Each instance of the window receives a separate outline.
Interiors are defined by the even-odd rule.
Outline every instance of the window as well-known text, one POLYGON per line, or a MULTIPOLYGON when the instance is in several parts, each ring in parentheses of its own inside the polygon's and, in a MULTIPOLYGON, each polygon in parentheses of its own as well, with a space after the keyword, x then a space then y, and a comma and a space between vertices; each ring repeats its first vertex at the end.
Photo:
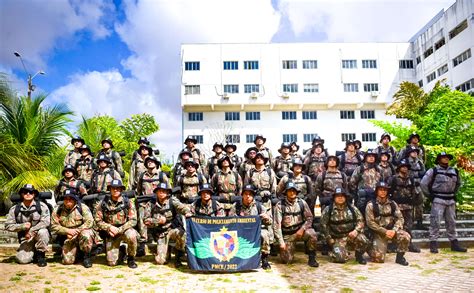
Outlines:
POLYGON ((256 92, 254 93, 259 93, 259 84, 245 84, 244 87, 244 93, 251 93, 256 92))
POLYGON ((247 134, 246 137, 246 143, 254 143, 255 137, 256 139, 257 134, 247 134))
POLYGON ((236 134, 228 134, 230 135, 226 135, 225 138, 226 143, 240 143, 240 135, 236 134))
POLYGON ((201 112, 191 112, 189 113, 188 114, 188 120, 191 121, 203 121, 203 113, 201 112))
POLYGON ((424 53, 424 55, 423 53, 425 59, 431 55, 434 51, 433 52, 433 47, 431 47, 427 49, 424 53))
POLYGON ((239 93, 239 85, 235 84, 227 84, 229 85, 224 85, 224 93, 239 93))
POLYGON ((298 84, 283 84, 283 92, 297 93, 298 91, 298 84))
POLYGON ((313 120, 317 119, 317 111, 304 111, 302 112, 303 120, 313 120))
POLYGON ((375 119, 375 111, 373 110, 361 110, 360 113, 361 119, 375 119))
POLYGON ((421 87, 423 87, 423 80, 419 80, 418 82, 418 86, 421 87))
POLYGON ((453 67, 455 67, 471 57, 471 49, 468 49, 453 59, 453 67))
POLYGON ((224 61, 223 64, 224 70, 238 70, 238 61, 224 61))
POLYGON ((457 26, 452 30, 449 32, 449 36, 451 40, 452 39, 455 37, 464 30, 468 27, 467 19, 463 21, 457 26))
POLYGON ((318 65, 317 60, 303 60, 303 69, 317 69, 318 67, 318 65))
POLYGON ((200 69, 200 62, 196 61, 193 61, 189 62, 185 62, 185 70, 188 71, 199 71, 200 69))
MULTIPOLYGON (((412 69, 414 68, 413 64, 413 60, 399 60, 399 68, 402 69, 412 69)), ((419 63, 417 60, 417 64, 419 63)), ((421 58, 420 61, 421 63, 421 58)), ((418 56, 417 58, 419 58, 418 56)))
POLYGON ((296 120, 297 118, 297 116, 296 111, 282 111, 282 120, 296 120))
POLYGON ((240 120, 240 112, 225 112, 225 120, 228 121, 235 121, 240 120))
POLYGON ((344 92, 358 92, 358 84, 356 83, 346 83, 342 86, 344 86, 344 92))
POLYGON ((357 60, 342 60, 342 68, 357 68, 357 60))
POLYGON ((286 143, 297 142, 297 134, 283 134, 283 142, 286 143))
POLYGON ((258 70, 259 68, 259 62, 257 61, 244 61, 244 70, 258 70))
MULTIPOLYGON (((416 63, 417 65, 421 63, 421 58, 422 57, 418 56, 416 58, 416 63)), ((401 66, 400 68, 402 68, 401 66)))
POLYGON ((436 72, 432 72, 432 73, 427 76, 426 75, 427 83, 428 83, 434 80, 435 78, 436 80, 436 72))
POLYGON ((364 86, 364 92, 380 91, 379 90, 379 88, 378 83, 365 83, 364 86))
POLYGON ((284 60, 283 59, 282 64, 283 69, 297 69, 297 61, 295 60, 284 60))
POLYGON ((377 68, 377 61, 375 60, 362 60, 362 68, 377 68))
POLYGON ((260 112, 246 112, 246 120, 260 120, 260 112))
POLYGON ((340 119, 355 119, 355 112, 352 110, 348 110, 350 111, 342 110, 344 111, 340 111, 340 119))
POLYGON ((440 76, 447 72, 448 72, 448 66, 449 65, 445 64, 437 70, 438 76, 440 76))
POLYGON ((354 133, 342 133, 341 136, 342 141, 344 142, 350 140, 355 140, 356 138, 356 134, 354 133))
POLYGON ((443 36, 443 38, 439 40, 439 41, 435 43, 434 48, 435 46, 435 50, 437 50, 443 46, 445 45, 445 39, 443 36))
POLYGON ((199 144, 203 144, 203 135, 190 135, 191 138, 196 139, 198 145, 199 144))
POLYGON ((469 90, 474 88, 474 78, 458 86, 456 86, 456 90, 460 91, 465 92, 469 90))
POLYGON ((310 133, 312 134, 303 134, 304 138, 304 142, 312 142, 315 137, 319 135, 315 133, 310 133))
POLYGON ((185 95, 196 95, 200 94, 200 85, 186 85, 185 88, 185 95))
POLYGON ((362 133, 362 141, 365 142, 371 142, 376 141, 376 133, 362 133))
POLYGON ((315 92, 319 92, 319 84, 313 83, 309 83, 311 84, 306 84, 302 85, 304 86, 304 92, 308 93, 315 92))

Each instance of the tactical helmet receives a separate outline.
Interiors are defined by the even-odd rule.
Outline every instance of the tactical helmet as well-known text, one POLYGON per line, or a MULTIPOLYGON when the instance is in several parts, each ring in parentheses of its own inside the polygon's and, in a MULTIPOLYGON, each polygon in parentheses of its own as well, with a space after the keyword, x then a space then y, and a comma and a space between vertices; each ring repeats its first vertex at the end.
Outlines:
POLYGON ((256 162, 257 157, 262 157, 264 161, 264 164, 267 164, 268 160, 269 160, 267 156, 263 153, 261 152, 257 152, 256 156, 252 159, 253 164, 257 163, 256 162))
POLYGON ((66 189, 61 197, 62 199, 63 200, 68 197, 69 197, 73 198, 76 202, 77 204, 80 200, 80 199, 77 195, 76 190, 73 188, 69 188, 67 189, 66 189))
POLYGON ((205 183, 204 184, 203 183, 199 189, 198 194, 200 195, 205 191, 209 191, 212 195, 213 191, 213 190, 209 184, 205 183))
POLYGON ((328 163, 330 159, 332 159, 336 161, 336 168, 339 167, 340 161, 340 160, 337 156, 333 155, 329 155, 331 156, 328 156, 326 160, 324 166, 325 164, 325 168, 328 168, 328 163))
POLYGON ((187 144, 188 141, 190 141, 194 143, 195 144, 197 144, 197 139, 190 135, 188 136, 187 137, 184 142, 184 144, 187 144))
POLYGON ((359 140, 354 140, 354 144, 356 148, 356 149, 360 149, 362 146, 362 142, 359 140))
POLYGON ((182 159, 182 155, 187 154, 188 154, 189 157, 192 157, 192 153, 189 151, 185 149, 186 150, 182 150, 179 154, 179 158, 182 159))
POLYGON ((24 194, 28 191, 34 192, 33 193, 35 197, 39 195, 39 191, 35 189, 33 185, 31 184, 26 184, 21 188, 20 189, 18 193, 21 195, 24 194))
POLYGON ((161 167, 161 163, 159 159, 157 157, 153 156, 149 156, 145 158, 144 163, 146 167, 148 166, 148 162, 150 161, 154 161, 157 167, 157 168, 161 167))
POLYGON ((338 188, 335 188, 335 190, 333 194, 333 197, 340 194, 345 195, 347 197, 349 197, 349 195, 344 188, 340 187, 336 187, 338 188))
POLYGON ((262 134, 258 134, 255 138, 254 140, 254 144, 256 144, 257 139, 259 139, 259 138, 263 140, 263 143, 266 143, 266 139, 262 134))
POLYGON ((420 153, 420 149, 417 147, 413 146, 409 146, 406 151, 406 155, 407 157, 410 153, 415 152, 419 155, 420 153))
POLYGON ((355 147, 356 145, 354 140, 346 140, 345 145, 344 151, 345 150, 346 152, 349 145, 353 145, 355 147))
POLYGON ((294 182, 290 181, 288 181, 285 188, 285 194, 288 190, 292 189, 296 191, 298 194, 299 192, 300 191, 296 188, 296 184, 294 182))
POLYGON ((157 186, 153 191, 153 193, 156 193, 159 189, 164 190, 168 192, 169 193, 171 193, 172 189, 171 188, 168 184, 169 183, 163 182, 162 182, 157 185, 157 186))
POLYGON ((85 144, 84 144, 80 147, 79 151, 80 150, 81 153, 83 150, 88 150, 89 154, 93 153, 92 152, 89 146, 85 144))
POLYGON ((411 134, 410 135, 408 139, 407 138, 407 143, 410 144, 412 139, 415 137, 417 138, 420 143, 421 139, 419 135, 420 134, 418 134, 414 132, 411 134))
POLYGON ((375 157, 376 161, 378 157, 378 155, 377 151, 376 151, 373 149, 369 149, 369 151, 368 149, 366 153, 365 153, 363 158, 364 160, 365 161, 368 156, 371 156, 375 157))
POLYGON ((453 158, 454 157, 450 154, 445 153, 447 152, 442 152, 438 154, 436 158, 435 163, 437 164, 439 163, 439 159, 442 157, 448 157, 449 160, 452 160, 453 158))
POLYGON ((409 170, 411 167, 411 166, 407 160, 406 159, 402 159, 399 163, 396 168, 397 172, 402 166, 404 166, 408 167, 409 170))
POLYGON ((317 135, 313 138, 312 143, 313 146, 314 144, 319 143, 323 145, 325 142, 326 141, 319 136, 317 135))
POLYGON ((146 150, 144 149, 148 150, 149 155, 152 155, 153 153, 153 149, 150 147, 146 145, 141 145, 138 149, 139 154, 141 154, 142 150, 146 150))
POLYGON ((149 145, 150 143, 150 141, 145 137, 140 137, 138 141, 138 144, 142 144, 142 143, 146 145, 149 145))
POLYGON ((254 197, 256 193, 256 191, 255 187, 251 184, 248 184, 244 186, 242 190, 242 195, 244 191, 250 191, 254 197))
POLYGON ((125 187, 120 179, 116 179, 112 180, 112 181, 110 185, 108 185, 107 190, 110 190, 112 188, 122 188, 120 189, 125 190, 125 187))
POLYGON ((296 146, 297 149, 295 150, 298 151, 300 147, 297 143, 293 141, 292 143, 291 141, 290 147, 296 146))
POLYGON ((100 163, 102 161, 106 162, 109 166, 112 163, 110 159, 110 158, 105 155, 101 154, 97 160, 97 163, 100 163))
POLYGON ((223 144, 219 143, 215 142, 217 143, 214 143, 212 150, 212 151, 216 151, 215 150, 216 147, 220 147, 222 151, 223 149, 224 151, 224 147, 223 144))
POLYGON ((223 169, 222 168, 223 161, 227 160, 229 163, 229 168, 232 169, 233 169, 234 165, 231 160, 230 157, 226 156, 224 156, 218 160, 217 164, 219 169, 223 169))
POLYGON ((278 151, 280 154, 283 148, 289 148, 287 149, 291 150, 291 145, 288 143, 282 143, 280 149, 279 147, 278 151))
POLYGON ((234 153, 237 149, 237 146, 235 144, 227 143, 224 148, 224 149, 228 150, 226 149, 229 148, 229 147, 233 149, 232 153, 233 151, 234 153))
POLYGON ((199 164, 196 162, 195 162, 193 158, 189 158, 188 160, 183 163, 185 164, 183 164, 186 169, 188 165, 193 165, 195 169, 199 168, 199 164))
POLYGON ((258 153, 258 149, 255 147, 251 147, 247 149, 244 155, 245 158, 248 159, 249 159, 249 154, 251 151, 255 151, 253 152, 258 153))
POLYGON ((291 169, 293 172, 294 166, 299 165, 297 166, 302 166, 302 170, 304 170, 306 166, 305 165, 303 161, 299 158, 296 158, 292 160, 292 165, 291 169))
POLYGON ((382 143, 382 140, 387 137, 389 140, 390 141, 391 141, 391 137, 389 133, 383 133, 381 136, 380 141, 378 142, 382 143))
POLYGON ((384 155, 388 157, 387 161, 388 160, 390 160, 391 156, 391 154, 390 153, 386 151, 382 151, 379 156, 379 159, 381 159, 382 155, 384 155))
POLYGON ((110 148, 114 148, 114 146, 111 139, 109 138, 107 138, 101 141, 101 145, 102 145, 107 142, 108 143, 110 144, 110 148))
POLYGON ((76 174, 77 176, 77 172, 76 169, 70 164, 66 164, 68 165, 65 165, 62 171, 62 176, 65 176, 65 174, 67 171, 71 171, 75 177, 76 174))
POLYGON ((75 136, 77 137, 73 137, 71 140, 71 144, 73 145, 76 141, 82 142, 82 144, 86 144, 85 143, 84 139, 79 136, 75 136))
POLYGON ((390 188, 390 187, 386 182, 382 181, 381 181, 377 183, 375 191, 376 191, 381 188, 389 190, 390 188))

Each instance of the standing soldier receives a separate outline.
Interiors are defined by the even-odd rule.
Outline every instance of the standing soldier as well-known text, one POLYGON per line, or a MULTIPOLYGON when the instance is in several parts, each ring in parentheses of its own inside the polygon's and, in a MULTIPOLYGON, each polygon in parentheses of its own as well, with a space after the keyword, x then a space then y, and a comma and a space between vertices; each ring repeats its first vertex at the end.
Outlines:
POLYGON ((88 146, 84 144, 80 150, 81 154, 81 158, 76 161, 75 167, 77 175, 77 179, 83 181, 88 189, 90 189, 93 173, 97 166, 91 154, 91 150, 88 146))
POLYGON ((330 256, 332 261, 338 263, 345 263, 349 259, 348 246, 354 246, 356 261, 360 264, 364 265, 368 262, 362 257, 370 242, 364 234, 364 218, 360 211, 354 206, 348 202, 350 196, 342 187, 338 187, 333 191, 334 201, 326 207, 323 211, 321 219, 321 233, 327 243, 331 248, 330 256))
POLYGON ((174 186, 177 186, 178 178, 186 172, 186 170, 184 167, 184 162, 188 161, 191 157, 192 156, 191 152, 187 151, 188 150, 184 150, 179 153, 179 158, 172 170, 173 175, 172 180, 174 186))
POLYGON ((312 143, 312 148, 308 149, 309 150, 304 151, 304 161, 311 155, 312 151, 313 148, 318 144, 320 144, 321 145, 323 150, 326 157, 328 156, 328 151, 324 147, 325 140, 320 137, 317 135, 313 138, 312 143))
MULTIPOLYGON (((229 204, 231 201, 231 197, 240 196, 243 184, 242 179, 239 174, 235 171, 233 171, 233 164, 228 156, 223 156, 217 163, 219 170, 212 178, 210 183, 214 191, 216 196, 219 196, 219 202, 229 204)), ((226 206, 226 210, 230 209, 230 205, 228 208, 226 206)))
POLYGON ((222 144, 216 142, 213 146, 213 147, 212 151, 216 154, 210 158, 209 159, 207 166, 207 170, 206 174, 208 175, 209 181, 213 176, 213 175, 217 173, 219 169, 218 165, 218 161, 224 156, 223 151, 224 148, 222 144))
POLYGON ((120 245, 123 240, 127 245, 127 264, 129 268, 136 268, 135 255, 136 255, 138 234, 134 227, 137 223, 137 214, 134 204, 126 196, 122 196, 121 192, 125 189, 120 179, 114 179, 109 186, 110 196, 107 196, 96 205, 94 217, 99 229, 107 232, 106 245, 106 255, 108 266, 115 266, 122 257, 120 252, 120 245))
POLYGON ((155 261, 160 265, 167 263, 168 247, 170 240, 175 241, 176 245, 175 266, 177 267, 181 266, 181 258, 184 254, 185 248, 186 237, 183 225, 179 220, 180 214, 189 217, 192 215, 188 206, 180 202, 175 197, 171 197, 171 189, 167 182, 159 183, 153 192, 156 196, 156 200, 149 201, 146 204, 144 215, 144 223, 151 231, 157 242, 157 252, 155 256, 155 261))
POLYGON ((224 208, 221 203, 211 197, 213 191, 210 185, 205 182, 200 188, 198 194, 200 197, 191 204, 191 211, 192 215, 196 216, 211 217, 224 217, 226 216, 224 208))
POLYGON ((259 150, 255 147, 251 147, 247 149, 244 155, 245 161, 240 165, 239 169, 239 173, 242 178, 245 179, 245 177, 248 171, 254 167, 253 160, 255 157, 258 151, 259 150))
POLYGON ((62 196, 63 203, 55 208, 52 213, 51 220, 51 231, 56 234, 65 239, 62 248, 62 263, 66 265, 74 264, 77 255, 78 249, 84 253, 83 264, 84 267, 88 268, 92 267, 91 252, 94 241, 94 233, 92 228, 93 226, 94 220, 91 212, 87 206, 81 202, 74 189, 67 189, 62 196))
POLYGON ((121 180, 120 174, 115 170, 110 168, 111 162, 109 158, 105 155, 101 155, 97 160, 98 168, 94 173, 92 178, 91 189, 91 193, 103 193, 107 191, 108 187, 113 180, 117 179, 121 180))
POLYGON ((178 178, 178 182, 174 185, 181 187, 180 201, 183 203, 189 204, 193 202, 195 198, 198 193, 199 186, 200 186, 208 182, 202 173, 198 171, 199 166, 191 157, 188 161, 184 162, 184 165, 186 172, 178 178))
POLYGON ((83 196, 87 195, 87 189, 85 185, 82 181, 75 178, 76 174, 77 176, 76 169, 71 165, 66 165, 63 170, 62 173, 63 178, 59 181, 54 193, 56 202, 60 201, 60 198, 64 193, 67 189, 72 188, 83 197, 83 196))
POLYGON ((48 249, 48 245, 50 237, 48 229, 50 225, 50 212, 48 206, 39 200, 39 192, 30 184, 26 184, 18 191, 21 198, 21 202, 11 207, 5 222, 5 230, 12 232, 17 232, 20 245, 17 251, 16 258, 18 263, 23 264, 27 264, 32 262, 36 253, 39 268, 47 265, 45 254, 48 249))
POLYGON ((384 182, 377 183, 376 192, 376 198, 368 202, 365 213, 367 225, 371 233, 372 245, 368 252, 373 262, 382 263, 384 262, 387 249, 387 244, 389 240, 396 243, 397 247, 396 262, 397 263, 407 267, 408 263, 404 257, 404 255, 408 248, 411 238, 409 234, 403 230, 403 217, 397 204, 393 201, 389 199, 389 186, 384 182))
POLYGON ((101 143, 103 149, 100 150, 96 158, 100 158, 100 156, 104 155, 108 157, 111 163, 110 169, 111 168, 115 170, 120 174, 121 178, 124 178, 125 174, 123 169, 121 157, 119 153, 113 150, 114 146, 111 140, 112 139, 103 139, 101 143))
POLYGON ((388 182, 389 178, 395 174, 395 169, 392 163, 391 162, 391 157, 390 153, 386 152, 381 152, 379 155, 379 161, 378 166, 380 170, 382 177, 381 176, 381 181, 388 182))
POLYGON ((271 199, 276 198, 276 176, 273 170, 269 167, 267 165, 269 159, 262 153, 258 152, 253 160, 255 166, 247 172, 244 183, 246 185, 250 184, 257 188, 257 193, 256 195, 260 197, 264 205, 267 210, 271 208, 271 199))
POLYGON ((306 158, 304 162, 306 166, 306 174, 312 179, 313 185, 316 181, 317 177, 323 173, 325 169, 325 165, 327 158, 327 157, 324 151, 323 153, 324 147, 322 144, 318 143, 319 144, 314 145, 312 149, 311 150, 310 155, 306 158))
POLYGON ((356 168, 362 164, 363 159, 357 151, 355 147, 355 142, 352 140, 347 140, 346 143, 346 147, 345 145, 344 151, 340 156, 339 158, 340 162, 339 169, 345 173, 348 177, 350 177, 356 168))
POLYGON ((145 145, 139 147, 137 155, 133 161, 132 161, 129 174, 128 187, 129 190, 136 190, 138 186, 138 180, 141 173, 145 172, 147 168, 145 164, 145 159, 148 157, 153 155, 153 150, 149 147, 145 145))
POLYGON ((196 147, 197 141, 194 137, 190 136, 189 136, 185 139, 184 144, 187 146, 182 150, 186 150, 190 152, 193 159, 198 165, 201 169, 200 172, 204 174, 204 172, 206 168, 206 160, 204 155, 201 151, 201 150, 196 147))
MULTIPOLYGON (((135 150, 132 155, 132 162, 139 156, 140 152, 140 147, 145 146, 149 147, 150 143, 150 141, 145 137, 140 137, 138 141, 139 149, 135 150)), ((149 155, 153 155, 151 152, 149 155)), ((159 154, 160 153, 156 154, 159 155, 159 154)))
POLYGON ((290 154, 293 159, 301 159, 299 160, 303 161, 303 157, 298 153, 300 147, 296 142, 292 142, 290 145, 290 154))
POLYGON ((290 145, 287 143, 282 143, 280 149, 277 150, 280 154, 280 155, 276 157, 273 166, 274 171, 277 177, 277 181, 280 181, 284 176, 288 176, 288 175, 291 171, 292 166, 292 162, 293 160, 290 154, 290 145))
POLYGON ((428 230, 428 227, 424 226, 422 222, 423 222, 423 217, 424 197, 423 193, 418 187, 426 171, 424 164, 419 157, 420 149, 414 146, 406 147, 405 153, 407 157, 406 159, 410 165, 410 176, 412 176, 417 184, 417 188, 419 193, 421 197, 417 205, 414 206, 414 221, 416 221, 416 225, 414 228, 418 230, 428 230))
POLYGON ((299 240, 304 241, 308 251, 308 265, 312 267, 320 266, 316 260, 316 253, 317 237, 316 233, 312 227, 313 221, 313 216, 306 202, 297 198, 298 191, 293 182, 288 182, 285 191, 286 197, 277 203, 274 210, 274 217, 273 228, 276 242, 279 246, 280 250, 280 258, 283 263, 291 263, 294 257, 295 247, 295 242, 299 240))
POLYGON ((74 137, 71 139, 71 143, 74 147, 74 149, 69 151, 66 156, 64 160, 64 165, 71 165, 75 166, 76 162, 81 156, 80 148, 85 144, 85 142, 81 137, 77 136, 78 137, 74 137))
POLYGON ((272 224, 272 214, 271 210, 265 211, 260 202, 254 201, 255 193, 255 188, 251 185, 246 185, 242 192, 242 202, 239 201, 234 204, 228 216, 259 216, 262 224, 261 227, 261 265, 264 270, 272 269, 268 261, 268 257, 270 253, 270 245, 269 228, 272 224))
POLYGON ((239 168, 242 162, 242 158, 241 157, 237 155, 236 150, 237 150, 237 146, 235 144, 227 143, 224 148, 225 148, 226 154, 231 160, 232 164, 234 165, 233 170, 238 172, 239 170, 239 168))
POLYGON ((464 252, 468 250, 460 245, 457 239, 456 230, 455 214, 456 205, 455 201, 457 192, 461 184, 461 179, 458 170, 449 166, 449 161, 453 159, 453 156, 444 152, 438 154, 435 162, 437 165, 426 172, 421 182, 421 188, 429 197, 432 201, 430 219, 430 253, 438 253, 438 244, 437 240, 439 237, 440 222, 444 218, 446 225, 447 236, 451 243, 451 251, 464 252))
POLYGON ((393 146, 390 146, 391 138, 391 136, 387 133, 383 133, 380 139, 379 143, 380 143, 376 150, 377 150, 378 155, 380 158, 381 153, 385 152, 389 154, 391 159, 390 162, 395 165, 396 163, 396 152, 393 146))
POLYGON ((418 156, 423 163, 427 162, 426 161, 426 155, 424 147, 420 144, 420 136, 416 133, 412 133, 407 140, 407 145, 401 150, 400 151, 398 155, 398 159, 399 161, 402 159, 406 158, 408 156, 406 151, 410 148, 413 147, 418 148, 419 150, 418 156))
POLYGON ((266 165, 270 166, 271 169, 273 166, 273 158, 274 160, 272 153, 270 149, 264 145, 266 142, 266 138, 262 135, 260 134, 256 136, 254 140, 255 147, 257 148, 257 152, 264 154, 264 156, 268 158, 266 165))
MULTIPOLYGON (((348 179, 345 173, 339 170, 338 171, 339 163, 339 157, 331 155, 327 159, 325 167, 326 169, 322 174, 318 176, 316 181, 315 188, 315 192, 318 197, 319 195, 322 210, 332 202, 334 193, 337 188, 342 188, 347 191, 348 185, 348 179)), ((349 197, 349 202, 351 199, 349 197)))

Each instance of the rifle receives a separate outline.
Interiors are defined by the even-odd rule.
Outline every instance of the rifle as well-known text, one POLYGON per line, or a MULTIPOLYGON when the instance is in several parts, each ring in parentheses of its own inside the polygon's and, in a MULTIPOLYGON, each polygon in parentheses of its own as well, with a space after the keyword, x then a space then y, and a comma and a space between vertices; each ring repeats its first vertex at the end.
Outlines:
MULTIPOLYGON (((52 197, 52 192, 47 191, 45 192, 39 192, 38 197, 39 200, 44 202, 48 199, 51 199, 52 197)), ((12 203, 17 203, 22 201, 21 196, 17 193, 12 193, 10 196, 10 201, 11 199, 12 203)))

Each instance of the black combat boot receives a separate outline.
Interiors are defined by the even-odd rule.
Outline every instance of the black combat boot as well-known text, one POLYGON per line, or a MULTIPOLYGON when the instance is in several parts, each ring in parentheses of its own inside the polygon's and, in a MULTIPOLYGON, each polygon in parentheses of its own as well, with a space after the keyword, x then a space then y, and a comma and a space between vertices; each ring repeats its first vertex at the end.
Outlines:
POLYGON ((411 242, 410 243, 408 248, 409 252, 420 253, 420 248, 415 244, 411 242))
POLYGON ((182 266, 183 265, 181 261, 181 257, 185 254, 182 251, 178 250, 176 250, 175 255, 175 267, 177 268, 182 266))
POLYGON ((105 243, 100 243, 98 244, 92 249, 91 254, 92 255, 94 256, 99 255, 105 252, 106 251, 105 247, 105 243))
POLYGON ((367 262, 364 258, 363 256, 364 252, 360 252, 356 251, 355 254, 356 260, 359 264, 366 265, 367 263, 367 262))
POLYGON ((127 264, 129 268, 137 268, 137 265, 135 261, 135 257, 133 256, 128 256, 127 260, 127 264))
POLYGON ((274 244, 272 244, 270 248, 270 255, 273 256, 278 256, 278 247, 274 244))
POLYGON ((319 267, 319 264, 316 259, 316 252, 314 251, 310 251, 308 257, 308 265, 311 267, 319 267))
POLYGON ((408 266, 409 264, 404 257, 405 252, 397 252, 396 257, 396 263, 397 263, 403 266, 408 266))
POLYGON ((261 258, 261 265, 262 269, 267 270, 271 269, 271 267, 268 261, 268 254, 264 253, 262 253, 261 258))
POLYGON ((324 255, 328 255, 329 250, 329 246, 325 243, 323 245, 322 243, 321 254, 324 255))
POLYGON ((438 242, 436 241, 430 241, 430 252, 433 253, 438 253, 438 242))
POLYGON ((451 241, 451 251, 460 252, 467 252, 467 249, 459 245, 459 243, 457 239, 451 241))
POLYGON ((141 257, 146 255, 146 246, 145 248, 146 243, 144 242, 140 242, 138 248, 137 247, 136 257, 141 257))
POLYGON ((85 268, 89 268, 92 267, 92 263, 91 254, 90 252, 88 253, 84 253, 83 264, 83 265, 85 268))
POLYGON ((123 264, 127 259, 127 254, 125 245, 120 245, 119 250, 118 259, 117 264, 123 264))
POLYGON ((45 256, 45 252, 42 252, 38 251, 37 253, 37 257, 38 263, 36 264, 40 267, 44 267, 47 266, 46 258, 45 256))
POLYGON ((415 227, 416 230, 421 230, 426 231, 430 229, 427 226, 423 225, 423 224, 422 220, 417 220, 415 227))

